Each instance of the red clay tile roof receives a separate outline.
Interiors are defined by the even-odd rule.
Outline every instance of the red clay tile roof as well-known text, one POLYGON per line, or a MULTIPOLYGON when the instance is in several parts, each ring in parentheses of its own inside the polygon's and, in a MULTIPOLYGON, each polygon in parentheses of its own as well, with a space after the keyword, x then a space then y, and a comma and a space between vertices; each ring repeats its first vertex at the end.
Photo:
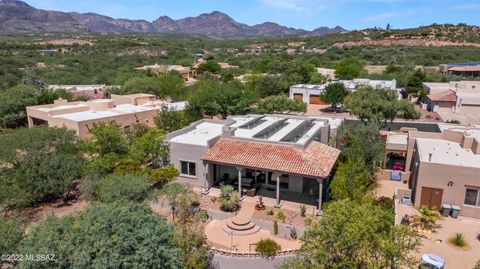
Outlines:
POLYGON ((431 101, 435 101, 452 102, 456 102, 457 98, 457 97, 453 91, 449 90, 450 91, 445 91, 432 94, 431 94, 427 96, 431 101))
POLYGON ((340 152, 339 150, 328 146, 318 142, 314 141, 304 150, 299 149, 292 146, 241 140, 222 138, 209 149, 202 159, 206 161, 252 168, 263 169, 315 177, 328 177, 338 157, 340 152))

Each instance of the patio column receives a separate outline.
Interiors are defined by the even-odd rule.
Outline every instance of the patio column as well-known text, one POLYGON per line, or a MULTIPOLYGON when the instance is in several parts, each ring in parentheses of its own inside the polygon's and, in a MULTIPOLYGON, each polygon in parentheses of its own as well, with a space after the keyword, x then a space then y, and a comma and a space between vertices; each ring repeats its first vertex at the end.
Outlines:
POLYGON ((242 180, 242 172, 243 168, 239 167, 236 167, 238 171, 238 195, 241 200, 242 196, 242 184, 241 186, 242 180))
POLYGON ((202 194, 208 194, 209 186, 209 181, 208 183, 209 177, 209 165, 208 163, 204 163, 204 185, 203 189, 202 194))
POLYGON ((322 213, 322 200, 323 184, 323 179, 321 178, 319 179, 317 179, 317 181, 319 184, 319 188, 318 207, 317 216, 320 216, 322 213))
POLYGON ((277 174, 276 177, 276 201, 275 206, 276 208, 280 208, 280 174, 277 174))

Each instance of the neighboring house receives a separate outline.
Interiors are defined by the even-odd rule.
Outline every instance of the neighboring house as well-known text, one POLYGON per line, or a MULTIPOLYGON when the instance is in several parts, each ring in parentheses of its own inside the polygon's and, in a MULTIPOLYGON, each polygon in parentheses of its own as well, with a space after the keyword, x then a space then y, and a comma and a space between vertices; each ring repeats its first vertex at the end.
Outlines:
POLYGON ((402 132, 388 132, 386 147, 386 155, 388 159, 394 154, 395 159, 404 164, 408 185, 412 192, 411 198, 416 206, 425 205, 433 208, 441 209, 442 204, 456 205, 460 207, 460 215, 468 217, 480 218, 480 127, 447 125, 440 125, 442 133, 421 132, 409 129, 402 132))
POLYGON ((427 82, 422 83, 423 87, 427 92, 427 110, 435 112, 440 112, 444 111, 446 112, 461 113, 462 108, 468 108, 468 110, 478 108, 478 111, 473 112, 480 112, 480 81, 454 81, 445 83, 427 82))
POLYGON ((40 125, 46 125, 50 127, 65 127, 74 130, 80 138, 88 138, 90 129, 97 123, 114 121, 121 126, 127 128, 136 123, 144 123, 150 126, 154 126, 154 119, 162 106, 166 106, 173 110, 183 110, 186 106, 186 102, 173 103, 169 103, 162 101, 158 101, 154 95, 147 94, 115 95, 111 94, 111 99, 96 99, 85 102, 79 101, 75 102, 71 102, 61 99, 55 100, 54 104, 33 106, 27 107, 27 117, 29 127, 40 125))
POLYGON ((454 75, 459 76, 463 78, 470 77, 470 78, 479 77, 480 75, 480 63, 476 62, 469 62, 465 63, 460 63, 448 64, 446 70, 449 75, 454 75))
POLYGON ((177 72, 187 81, 195 76, 195 70, 191 70, 191 68, 189 67, 185 67, 181 65, 160 65, 157 64, 153 65, 148 65, 136 68, 135 69, 135 70, 140 71, 150 71, 156 74, 161 74, 171 72, 177 72))
POLYGON ((300 84, 290 87, 289 95, 290 99, 295 100, 302 101, 308 104, 325 104, 318 98, 323 92, 328 84, 333 83, 343 83, 346 89, 350 92, 354 92, 358 87, 365 86, 369 86, 375 88, 388 89, 397 91, 400 100, 401 97, 400 90, 396 86, 396 80, 386 81, 380 80, 359 79, 347 80, 334 81, 329 83, 323 84, 300 84))
POLYGON ((104 84, 99 84, 97 85, 49 85, 48 88, 50 90, 64 90, 70 93, 74 99, 81 98, 81 97, 89 99, 99 99, 104 98, 108 89, 115 86, 108 86, 104 84))
POLYGON ((320 210, 325 191, 328 184, 330 173, 340 152, 336 149, 327 145, 330 135, 330 127, 329 120, 324 118, 277 115, 230 116, 227 120, 203 120, 196 122, 185 128, 167 135, 167 141, 169 146, 171 162, 181 173, 177 181, 203 187, 204 191, 224 185, 235 185, 241 195, 254 196, 258 195, 269 196, 276 199, 276 206, 281 207, 281 199, 298 198, 305 203, 318 204, 320 210))

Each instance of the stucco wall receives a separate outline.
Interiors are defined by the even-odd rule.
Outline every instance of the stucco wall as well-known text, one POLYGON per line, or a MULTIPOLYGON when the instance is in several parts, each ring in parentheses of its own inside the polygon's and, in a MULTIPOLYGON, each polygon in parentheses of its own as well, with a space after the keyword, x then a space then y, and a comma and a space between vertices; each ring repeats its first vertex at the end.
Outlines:
POLYGON ((173 166, 179 171, 181 171, 180 161, 184 161, 193 162, 196 164, 196 177, 186 176, 181 175, 176 179, 180 182, 184 183, 188 183, 194 185, 203 187, 205 182, 205 168, 201 159, 201 158, 207 151, 207 146, 189 145, 171 142, 169 145, 170 151, 170 161, 173 166))
POLYGON ((309 104, 310 100, 310 95, 319 95, 321 94, 321 90, 315 89, 310 89, 312 90, 301 88, 292 88, 294 87, 290 88, 289 95, 290 99, 294 100, 294 95, 297 94, 302 94, 303 96, 303 102, 309 104))
POLYGON ((480 168, 461 167, 432 163, 420 162, 418 172, 418 180, 415 193, 415 205, 419 207, 421 199, 421 193, 422 187, 426 187, 443 189, 442 203, 457 205, 461 207, 460 215, 470 217, 480 218, 480 207, 464 205, 466 186, 480 188, 480 168), (452 186, 447 186, 450 181, 454 182, 452 186))

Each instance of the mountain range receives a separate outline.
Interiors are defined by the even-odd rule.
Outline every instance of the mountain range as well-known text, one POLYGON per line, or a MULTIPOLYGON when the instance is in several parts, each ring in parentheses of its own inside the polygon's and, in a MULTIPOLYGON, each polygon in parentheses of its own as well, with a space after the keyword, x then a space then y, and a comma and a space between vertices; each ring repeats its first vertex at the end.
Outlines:
POLYGON ((152 22, 144 20, 117 19, 94 13, 84 13, 53 11, 44 10, 35 8, 22 1, 14 0, 0 0, 0 32, 23 32, 27 33, 48 32, 82 32, 109 33, 113 32, 126 33, 182 33, 228 37, 280 36, 286 35, 305 36, 319 36, 347 31, 339 26, 332 28, 320 27, 312 31, 287 27, 271 22, 267 22, 251 26, 237 22, 226 14, 216 11, 207 14, 175 20, 167 16, 162 16, 152 22))

